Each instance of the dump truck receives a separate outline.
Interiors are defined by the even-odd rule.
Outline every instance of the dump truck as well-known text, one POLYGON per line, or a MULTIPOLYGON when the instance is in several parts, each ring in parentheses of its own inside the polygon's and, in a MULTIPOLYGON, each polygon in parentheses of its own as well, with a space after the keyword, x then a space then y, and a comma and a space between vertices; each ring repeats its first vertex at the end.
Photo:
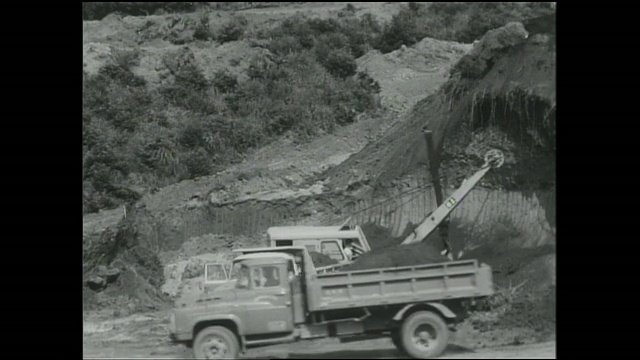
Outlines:
POLYGON ((234 259, 229 281, 196 302, 173 310, 170 316, 170 335, 173 340, 190 345, 196 358, 236 358, 250 348, 275 344, 331 337, 336 337, 346 342, 379 337, 390 337, 397 348, 410 357, 424 359, 439 356, 447 345, 450 332, 464 317, 464 303, 493 294, 492 275, 490 267, 475 260, 455 261, 414 266, 338 272, 319 274, 313 265, 307 248, 303 246, 284 246, 273 248, 239 249, 239 256, 234 259))

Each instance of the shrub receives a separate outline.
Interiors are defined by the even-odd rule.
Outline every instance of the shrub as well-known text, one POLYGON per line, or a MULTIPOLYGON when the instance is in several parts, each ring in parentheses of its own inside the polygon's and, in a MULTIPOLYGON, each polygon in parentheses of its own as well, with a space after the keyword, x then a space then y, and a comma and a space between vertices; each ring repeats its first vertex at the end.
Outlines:
POLYGON ((343 78, 354 75, 357 69, 357 65, 355 59, 349 52, 342 50, 335 50, 330 52, 327 57, 323 64, 331 74, 338 77, 343 78))
POLYGON ((99 77, 103 80, 106 78, 117 82, 121 85, 126 86, 137 87, 146 85, 146 80, 136 75, 129 70, 116 65, 108 64, 99 69, 98 73, 99 77))
POLYGON ((201 121, 195 120, 197 121, 187 121, 183 128, 180 132, 178 138, 178 143, 182 146, 189 149, 195 149, 201 147, 205 147, 208 145, 205 141, 205 130, 201 121))
POLYGON ((210 86, 209 82, 205 77, 203 73, 196 65, 192 64, 187 64, 179 69, 179 70, 175 75, 175 81, 178 85, 197 90, 201 91, 206 89, 210 86))
POLYGON ((273 54, 277 55, 282 56, 290 54, 294 52, 299 52, 308 47, 303 45, 298 37, 291 35, 285 35, 269 42, 268 48, 273 54))
POLYGON ((199 21, 194 31, 193 37, 198 40, 210 40, 214 37, 209 25, 209 17, 208 13, 202 13, 199 18, 199 21))
POLYGON ((215 73, 212 83, 215 89, 223 93, 227 93, 232 92, 237 88, 238 84, 237 78, 231 74, 228 70, 220 70, 215 73))
POLYGON ((176 145, 170 138, 162 137, 158 137, 150 140, 143 146, 142 153, 140 155, 145 165, 150 168, 162 174, 167 175, 173 174, 176 170, 175 166, 178 164, 179 160, 176 154, 176 145))
POLYGON ((397 14, 393 16, 391 22, 386 25, 378 45, 381 52, 386 53, 399 48, 403 45, 409 46, 416 43, 428 35, 425 26, 424 15, 426 11, 424 5, 416 3, 410 3, 410 5, 401 9, 397 14))
POLYGON ((196 148, 198 149, 187 152, 184 157, 184 163, 187 170, 188 178, 192 178, 209 175, 211 172, 211 158, 205 150, 201 148, 196 148))
POLYGON ((248 22, 246 18, 242 16, 234 16, 231 20, 224 24, 219 31, 215 39, 221 43, 240 40, 244 34, 248 26, 248 22))

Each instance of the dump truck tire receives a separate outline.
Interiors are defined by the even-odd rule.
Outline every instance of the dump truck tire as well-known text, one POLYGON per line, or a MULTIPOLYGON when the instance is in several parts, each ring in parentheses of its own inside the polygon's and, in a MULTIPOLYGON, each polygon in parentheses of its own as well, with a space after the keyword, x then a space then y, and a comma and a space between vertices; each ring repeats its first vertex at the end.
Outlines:
POLYGON ((239 350, 239 346, 237 337, 232 332, 226 328, 221 326, 211 326, 200 331, 197 335, 193 343, 193 351, 196 359, 232 359, 237 358, 239 350))
POLYGON ((448 343, 449 333, 448 327, 442 317, 433 312, 427 311, 419 311, 410 315, 404 320, 400 330, 402 344, 405 352, 411 357, 421 359, 425 359, 440 356, 445 349, 448 343))
POLYGON ((398 350, 402 355, 406 355, 406 352, 402 343, 400 331, 400 329, 396 329, 391 332, 391 338, 392 342, 398 350))

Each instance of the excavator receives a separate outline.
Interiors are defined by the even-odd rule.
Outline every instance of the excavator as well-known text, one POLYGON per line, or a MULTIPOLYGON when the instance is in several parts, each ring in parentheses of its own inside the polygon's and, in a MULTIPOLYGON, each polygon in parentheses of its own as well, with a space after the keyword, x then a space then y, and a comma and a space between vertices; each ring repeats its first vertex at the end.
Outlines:
MULTIPOLYGON (((504 163, 504 155, 500 150, 494 149, 488 151, 484 157, 484 163, 479 170, 470 177, 464 180, 459 188, 452 194, 437 208, 426 216, 424 220, 401 242, 401 245, 407 245, 423 241, 444 222, 451 213, 464 199, 470 192, 490 170, 501 167, 504 163)), ((445 248, 441 253, 453 261, 453 257, 447 240, 445 238, 445 248)), ((331 272, 337 270, 345 264, 341 264, 333 266, 323 267, 321 272, 331 272)))

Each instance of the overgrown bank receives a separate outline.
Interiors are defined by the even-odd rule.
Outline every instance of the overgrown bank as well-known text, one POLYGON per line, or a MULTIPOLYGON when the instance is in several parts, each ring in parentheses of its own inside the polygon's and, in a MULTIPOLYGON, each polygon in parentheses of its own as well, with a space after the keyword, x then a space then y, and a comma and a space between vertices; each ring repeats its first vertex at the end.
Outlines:
POLYGON ((83 213, 89 213, 137 201, 143 194, 179 181, 212 174, 241 159, 250 149, 259 147, 288 133, 302 141, 356 120, 358 113, 377 111, 379 86, 367 73, 358 73, 355 59, 374 49, 386 52, 415 43, 425 37, 468 42, 479 37, 487 30, 514 21, 551 12, 548 3, 434 3, 429 5, 413 3, 403 6, 390 23, 382 23, 370 14, 357 15, 357 6, 347 5, 333 18, 322 19, 298 14, 281 22, 249 31, 250 25, 242 15, 233 16, 221 26, 212 26, 210 8, 202 3, 87 3, 83 5, 103 15, 118 12, 137 16, 163 6, 166 11, 201 11, 195 18, 184 15, 170 17, 167 25, 150 19, 135 31, 140 44, 162 39, 185 46, 163 58, 162 67, 167 69, 159 87, 152 86, 134 71, 140 62, 140 48, 111 50, 111 61, 94 74, 83 73, 83 213), (256 48, 265 50, 251 59, 248 68, 240 74, 222 70, 209 77, 204 76, 203 65, 194 60, 190 44, 209 46, 235 41, 249 42, 256 48))

